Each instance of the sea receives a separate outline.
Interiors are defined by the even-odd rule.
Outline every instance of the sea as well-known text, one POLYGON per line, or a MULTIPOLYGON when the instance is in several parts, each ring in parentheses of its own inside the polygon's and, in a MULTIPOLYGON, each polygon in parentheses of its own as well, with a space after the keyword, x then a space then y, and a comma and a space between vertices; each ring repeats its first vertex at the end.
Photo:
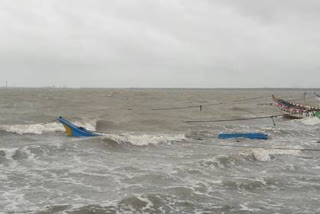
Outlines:
POLYGON ((223 214, 270 213, 289 214, 296 213, 311 214, 320 213, 320 122, 319 118, 289 119, 279 116, 273 121, 269 118, 250 120, 237 120, 235 119, 261 117, 282 114, 272 103, 271 95, 309 105, 319 106, 320 102, 313 97, 313 89, 142 89, 130 88, 126 89, 12 88, 1 88, 0 93, 0 213, 11 214, 15 213, 40 214, 77 214, 132 213, 137 214, 170 213, 223 214), (78 125, 101 134, 101 136, 89 138, 75 138, 67 136, 62 125, 52 121, 61 116, 78 125), (269 140, 231 139, 217 139, 218 133, 261 132, 269 136, 269 140))

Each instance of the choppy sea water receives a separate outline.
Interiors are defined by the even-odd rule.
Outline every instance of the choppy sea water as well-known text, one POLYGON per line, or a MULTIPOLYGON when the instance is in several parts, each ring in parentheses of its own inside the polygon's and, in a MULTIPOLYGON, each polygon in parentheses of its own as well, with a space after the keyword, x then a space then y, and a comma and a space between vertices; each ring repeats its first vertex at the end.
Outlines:
MULTIPOLYGON (((270 105, 272 93, 289 100, 303 98, 304 90, 275 90, 259 89, 243 90, 133 89, 0 89, 0 213, 35 213, 48 214, 59 213, 76 214, 99 213, 308 213, 320 213, 319 203, 320 183, 320 120, 316 118, 298 120, 276 119, 276 126, 268 119, 232 122, 208 123, 185 123, 189 120, 216 120, 271 115, 280 113, 275 107, 270 105), (75 138, 67 137, 61 124, 56 123, 42 124, 55 118, 60 115, 79 125, 103 134, 103 136, 91 138, 75 138), (219 132, 248 132, 260 131, 267 134, 272 138, 266 141, 250 140, 222 140, 215 138, 219 132), (197 108, 179 108, 168 110, 151 110, 161 108, 195 106, 203 104, 202 112, 197 108), (261 98, 244 101, 238 101, 257 97, 261 98)), ((319 106, 319 101, 309 97, 305 102, 319 106)))

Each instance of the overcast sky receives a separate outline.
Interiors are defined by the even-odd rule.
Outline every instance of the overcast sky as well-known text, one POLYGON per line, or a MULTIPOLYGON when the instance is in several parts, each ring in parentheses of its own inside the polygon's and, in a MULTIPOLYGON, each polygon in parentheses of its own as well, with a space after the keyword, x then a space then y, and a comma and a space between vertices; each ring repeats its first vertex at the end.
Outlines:
POLYGON ((0 86, 8 80, 10 86, 39 87, 47 86, 86 87, 208 87, 213 88, 224 87, 320 87, 320 0, 113 0, 0 0, 0 74, 2 82, 0 86))

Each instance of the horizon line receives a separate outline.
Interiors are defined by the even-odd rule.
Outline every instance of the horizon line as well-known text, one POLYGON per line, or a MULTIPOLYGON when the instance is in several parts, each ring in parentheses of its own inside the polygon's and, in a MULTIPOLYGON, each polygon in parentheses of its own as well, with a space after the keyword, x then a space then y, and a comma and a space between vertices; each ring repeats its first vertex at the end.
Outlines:
POLYGON ((35 87, 37 86, 32 87, 26 86, 11 86, 13 87, 0 86, 0 89, 39 89, 43 88, 48 89, 201 89, 250 89, 320 89, 320 88, 312 87, 307 88, 305 87, 188 87, 139 87, 65 87, 47 86, 43 86, 35 87))

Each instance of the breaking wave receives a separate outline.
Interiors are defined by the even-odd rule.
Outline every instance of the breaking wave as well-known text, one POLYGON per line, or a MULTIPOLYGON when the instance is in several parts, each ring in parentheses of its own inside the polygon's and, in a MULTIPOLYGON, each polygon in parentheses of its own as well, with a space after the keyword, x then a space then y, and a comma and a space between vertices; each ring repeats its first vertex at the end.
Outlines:
POLYGON ((256 149, 250 149, 250 151, 246 152, 242 152, 237 154, 223 155, 219 155, 216 157, 211 158, 203 160, 199 162, 199 165, 203 167, 208 167, 218 169, 229 169, 233 167, 241 166, 245 163, 243 162, 252 163, 258 161, 269 161, 275 158, 276 155, 284 155, 299 156, 301 155, 301 151, 296 148, 292 148, 298 150, 291 150, 266 148, 258 148, 256 149))
MULTIPOLYGON (((274 149, 262 149, 258 148, 260 149, 253 149, 252 153, 255 158, 260 161, 268 161, 274 158, 274 155, 289 155, 298 156, 302 153, 301 152, 300 150, 292 150, 274 149)), ((298 149, 300 148, 295 148, 298 149)))
POLYGON ((320 124, 320 119, 317 117, 311 117, 309 118, 305 118, 301 120, 301 122, 307 125, 316 125, 320 124))
POLYGON ((232 178, 226 179, 222 181, 223 186, 229 189, 235 189, 239 191, 246 191, 253 192, 258 190, 267 189, 271 190, 272 189, 278 189, 276 181, 273 178, 269 177, 258 177, 254 178, 235 178, 237 179, 232 178))
POLYGON ((40 124, 21 125, 4 125, 0 126, 0 129, 5 131, 7 132, 19 134, 21 135, 26 134, 37 134, 39 135, 44 133, 55 132, 59 132, 64 131, 64 129, 62 125, 57 123, 52 123, 48 124, 44 124, 46 125, 40 124))
POLYGON ((160 143, 168 143, 179 142, 185 140, 186 138, 184 134, 170 135, 154 135, 144 134, 140 135, 124 134, 120 135, 112 134, 103 134, 103 136, 107 138, 120 144, 125 143, 129 143, 136 146, 156 145, 160 143))
POLYGON ((240 165, 243 162, 252 162, 256 161, 256 160, 255 156, 251 153, 239 153, 241 154, 222 155, 220 155, 216 157, 200 161, 199 164, 199 165, 208 168, 206 167, 210 167, 220 169, 228 169, 234 166, 240 165))
MULTIPOLYGON (((112 134, 98 133, 103 136, 97 138, 108 139, 115 142, 119 144, 124 144, 126 143, 138 146, 155 145, 161 143, 165 143, 169 144, 178 141, 182 141, 186 139, 185 135, 183 134, 169 135, 171 134, 153 134, 155 135, 147 134, 141 134, 139 135, 130 133, 118 134, 112 134)), ((1 125, 0 130, 11 133, 20 134, 18 135, 31 134, 39 135, 47 133, 65 132, 63 125, 59 123, 49 123, 47 124, 39 124, 17 125, 1 125)), ((80 122, 76 121, 78 122, 74 122, 75 125, 84 127, 91 131, 95 131, 95 121, 89 122, 80 122)))
MULTIPOLYGON (((45 133, 64 132, 65 130, 62 124, 57 123, 53 122, 55 123, 41 124, 42 123, 37 124, 17 125, 2 125, 0 126, 0 130, 7 131, 5 132, 20 134, 20 135, 27 134, 33 134, 40 135, 45 133)), ((95 131, 95 127, 92 122, 75 122, 74 124, 78 126, 82 126, 87 128, 88 130, 95 131)))

